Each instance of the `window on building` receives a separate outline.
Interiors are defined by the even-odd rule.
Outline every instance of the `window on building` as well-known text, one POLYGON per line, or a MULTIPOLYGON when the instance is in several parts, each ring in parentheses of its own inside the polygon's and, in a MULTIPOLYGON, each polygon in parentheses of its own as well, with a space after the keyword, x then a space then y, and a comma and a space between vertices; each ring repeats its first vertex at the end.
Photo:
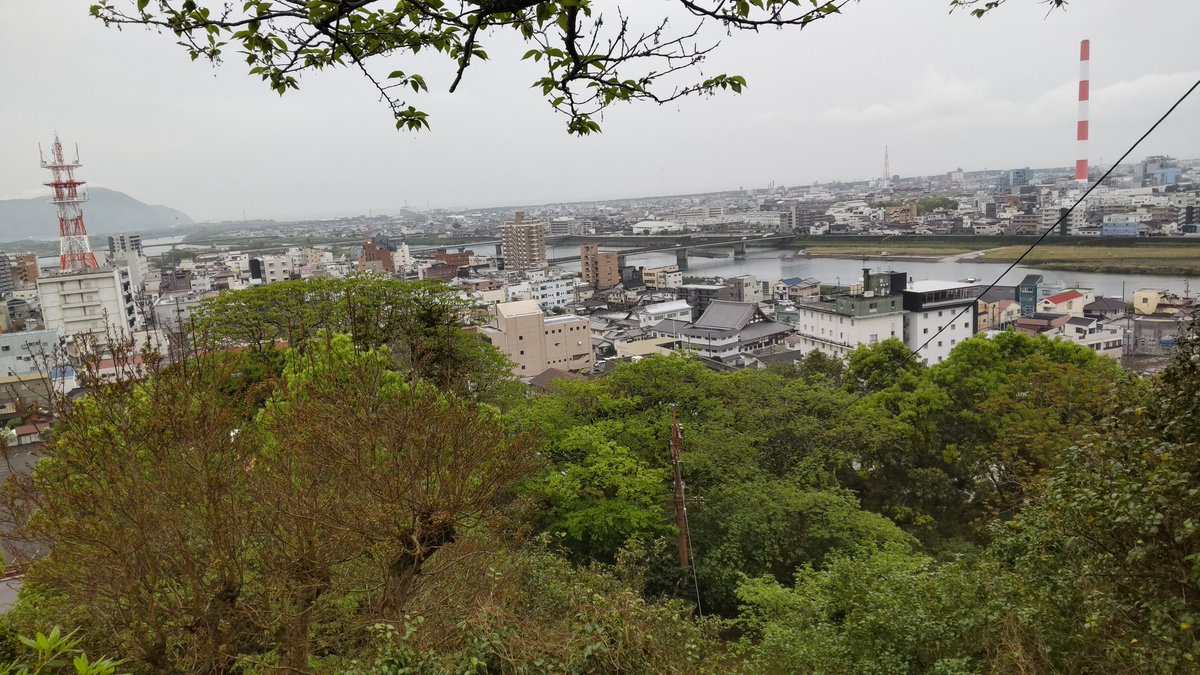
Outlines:
POLYGON ((965 329, 969 329, 970 327, 970 323, 968 322, 964 322, 963 326, 965 329))
POLYGON ((929 332, 929 327, 928 329, 927 327, 923 329, 923 334, 928 334, 929 332))
POLYGON ((938 347, 942 347, 943 345, 943 341, 938 341, 938 347))
POLYGON ((878 334, 871 334, 869 337, 869 343, 874 344, 878 342, 878 334))

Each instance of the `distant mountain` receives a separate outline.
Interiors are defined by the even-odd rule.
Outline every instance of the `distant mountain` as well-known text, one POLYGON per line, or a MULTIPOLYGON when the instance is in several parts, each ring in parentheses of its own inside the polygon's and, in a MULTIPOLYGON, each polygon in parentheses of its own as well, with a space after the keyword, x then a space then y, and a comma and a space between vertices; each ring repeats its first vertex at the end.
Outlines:
MULTIPOLYGON (((193 220, 180 211, 164 206, 146 204, 118 191, 98 187, 88 189, 89 199, 82 207, 89 235, 96 235, 164 229, 175 226, 192 224, 193 220)), ((50 239, 58 237, 56 209, 49 202, 49 195, 40 198, 0 200, 0 240, 9 241, 26 238, 39 239, 50 239)))

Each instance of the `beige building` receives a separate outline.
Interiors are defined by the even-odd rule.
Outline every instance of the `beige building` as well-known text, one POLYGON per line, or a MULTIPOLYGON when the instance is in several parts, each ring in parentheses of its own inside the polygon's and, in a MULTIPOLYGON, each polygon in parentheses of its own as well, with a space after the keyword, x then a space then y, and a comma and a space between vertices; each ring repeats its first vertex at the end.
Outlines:
POLYGON ((536 302, 530 300, 514 301, 495 305, 495 322, 482 330, 492 344, 514 362, 513 372, 517 377, 531 378, 550 368, 568 371, 590 371, 594 362, 588 319, 568 314, 547 317, 536 302))
POLYGON ((582 280, 597 290, 604 290, 616 286, 620 281, 618 253, 611 251, 600 251, 597 244, 583 244, 580 248, 582 280))
POLYGON ((525 222, 523 211, 517 211, 513 220, 505 223, 502 229, 501 238, 502 249, 507 269, 521 270, 536 269, 547 266, 545 239, 545 222, 525 222))
POLYGON ((1015 322, 1020 316, 1020 305, 1013 299, 1002 298, 991 302, 980 300, 977 304, 978 308, 977 331, 981 332, 1001 328, 1015 322))
POLYGON ((643 282, 647 289, 654 290, 680 288, 683 284, 683 276, 677 265, 669 265, 660 267, 644 269, 642 273, 643 278, 643 282))
POLYGON ((1133 306, 1136 315, 1152 315, 1156 314, 1175 315, 1191 309, 1193 302, 1190 298, 1183 298, 1169 291, 1158 289, 1146 288, 1135 291, 1133 306))

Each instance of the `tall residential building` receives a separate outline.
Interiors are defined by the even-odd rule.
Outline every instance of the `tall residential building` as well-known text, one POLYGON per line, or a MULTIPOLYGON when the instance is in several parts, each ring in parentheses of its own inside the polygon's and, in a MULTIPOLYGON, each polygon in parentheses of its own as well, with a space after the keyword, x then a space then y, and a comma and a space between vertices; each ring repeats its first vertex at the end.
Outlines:
POLYGON ((926 280, 911 282, 903 291, 903 308, 908 312, 904 316, 904 340, 908 347, 914 351, 921 350, 918 356, 928 364, 939 363, 945 359, 956 345, 974 335, 976 331, 977 319, 976 302, 984 287, 972 283, 926 280))
POLYGON ((38 278, 37 285, 45 329, 57 330, 67 337, 92 333, 102 338, 110 330, 118 336, 128 336, 142 329, 141 320, 135 309, 135 293, 127 267, 111 267, 95 270, 54 275, 38 278))
POLYGON ((513 220, 505 223, 502 229, 502 248, 506 269, 524 270, 544 267, 547 263, 545 240, 545 222, 525 222, 523 211, 517 211, 513 220))
POLYGON ((108 254, 109 262, 114 266, 129 268, 131 281, 136 291, 135 295, 139 294, 145 287, 146 278, 148 274, 148 262, 143 252, 141 234, 119 234, 108 237, 108 254))
POLYGON ((108 237, 108 246, 110 257, 117 258, 119 253, 134 252, 138 254, 143 254, 141 234, 117 234, 108 237))
POLYGON ((499 303, 495 306, 495 322, 482 330, 493 345, 513 362, 513 375, 529 378, 538 375, 550 368, 569 371, 590 371, 594 361, 588 319, 569 314, 547 317, 535 301, 528 300, 499 303))
POLYGON ((0 296, 15 290, 16 286, 13 276, 10 258, 4 252, 0 251, 0 296))
POLYGON ((597 244, 585 244, 580 246, 582 280, 597 290, 605 290, 617 285, 621 281, 619 267, 619 256, 617 252, 611 251, 600 251, 597 244))
POLYGON ((18 288, 33 288, 36 284, 39 274, 39 267, 38 258, 36 253, 26 253, 17 256, 15 265, 12 268, 12 274, 14 282, 18 288))

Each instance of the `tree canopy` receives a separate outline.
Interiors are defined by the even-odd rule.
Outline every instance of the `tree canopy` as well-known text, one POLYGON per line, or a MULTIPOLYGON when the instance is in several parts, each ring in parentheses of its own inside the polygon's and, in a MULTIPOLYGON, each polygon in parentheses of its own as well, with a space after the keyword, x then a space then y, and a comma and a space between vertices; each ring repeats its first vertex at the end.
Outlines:
MULTIPOLYGON (((1200 427, 1196 424, 1200 323, 1180 338, 1171 364, 1152 379, 1127 375, 1109 358, 1070 343, 1012 333, 964 340, 938 365, 920 366, 896 343, 859 347, 846 366, 821 356, 759 371, 713 372, 688 355, 652 356, 592 379, 562 381, 552 392, 483 402, 469 386, 491 361, 465 362, 461 376, 442 382, 391 350, 428 330, 426 321, 358 322, 335 318, 349 291, 341 288, 302 329, 252 348, 245 338, 243 307, 227 300, 205 307, 206 347, 175 363, 150 362, 143 377, 96 383, 89 395, 67 405, 32 476, 13 474, 2 488, 6 543, 20 552, 50 551, 30 562, 18 606, 0 618, 0 673, 38 663, 37 636, 72 634, 62 652, 122 658, 134 672, 626 672, 1025 673, 1197 672, 1200 647, 1193 628, 1200 617, 1200 427), (683 427, 690 566, 680 568, 672 503, 671 420, 683 427)), ((424 289, 418 286, 353 294, 356 317, 393 316, 383 308, 424 289)), ((296 283, 280 296, 314 291, 296 283)))
MULTIPOLYGON (((542 64, 545 72, 532 84, 555 110, 566 115, 568 132, 581 135, 601 131, 597 116, 615 103, 637 101, 664 103, 688 96, 742 91, 748 80, 741 74, 703 72, 702 66, 720 43, 708 26, 728 32, 790 27, 800 29, 843 12, 853 0, 673 0, 664 7, 591 0, 406 0, 396 3, 373 0, 252 0, 231 3, 206 0, 98 0, 89 11, 108 25, 143 25, 172 33, 194 60, 221 61, 231 52, 248 64, 249 72, 280 94, 298 88, 304 74, 337 67, 357 68, 391 110, 398 128, 417 130, 429 127, 428 115, 404 98, 428 90, 428 80, 410 64, 422 50, 444 58, 450 69, 448 90, 455 92, 472 64, 490 59, 489 44, 503 33, 514 34, 526 45, 525 53, 505 56, 542 64)), ((964 7, 979 17, 1003 4, 1004 0, 948 0, 951 8, 964 7)), ((1038 0, 1057 8, 1067 0, 1038 0)))

